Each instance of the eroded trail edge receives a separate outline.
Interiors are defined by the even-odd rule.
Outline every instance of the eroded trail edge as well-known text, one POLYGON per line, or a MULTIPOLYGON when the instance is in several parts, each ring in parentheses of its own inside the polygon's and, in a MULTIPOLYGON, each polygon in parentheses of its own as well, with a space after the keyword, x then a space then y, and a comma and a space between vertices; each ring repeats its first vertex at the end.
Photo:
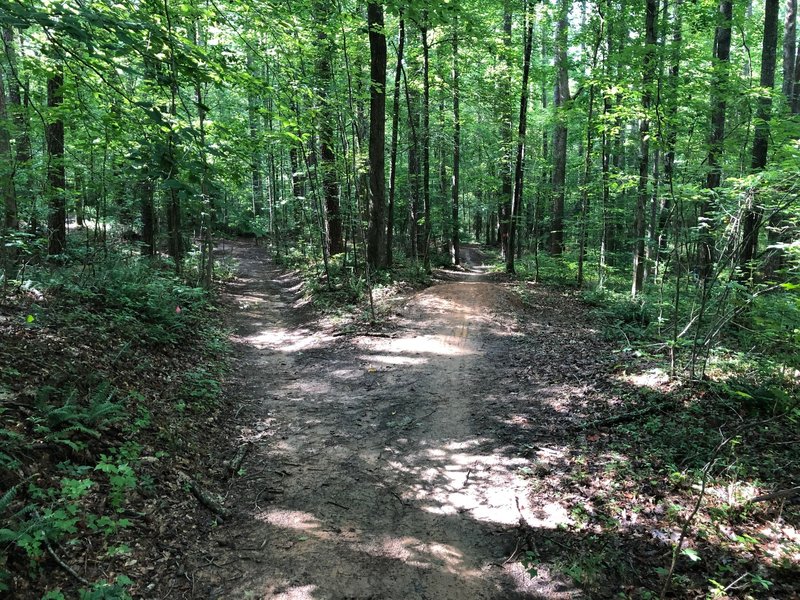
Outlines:
POLYGON ((298 283, 272 266, 263 250, 236 244, 232 249, 241 266, 239 279, 228 289, 237 306, 233 319, 236 371, 226 390, 240 400, 231 445, 251 444, 238 474, 231 478, 225 503, 237 516, 211 529, 187 557, 185 571, 192 587, 184 595, 207 598, 558 598, 577 597, 574 587, 546 571, 531 579, 515 557, 531 542, 524 537, 531 527, 552 528, 569 521, 561 506, 531 500, 530 465, 564 458, 558 431, 568 418, 559 411, 560 402, 581 392, 560 370, 573 368, 554 356, 547 361, 553 371, 520 379, 520 367, 531 360, 531 352, 553 352, 551 343, 536 344, 537 336, 559 335, 559 326, 570 327, 569 345, 594 336, 562 310, 563 323, 525 314, 517 297, 500 285, 469 274, 460 281, 441 283, 407 298, 388 334, 340 336, 311 325, 297 295, 298 283))

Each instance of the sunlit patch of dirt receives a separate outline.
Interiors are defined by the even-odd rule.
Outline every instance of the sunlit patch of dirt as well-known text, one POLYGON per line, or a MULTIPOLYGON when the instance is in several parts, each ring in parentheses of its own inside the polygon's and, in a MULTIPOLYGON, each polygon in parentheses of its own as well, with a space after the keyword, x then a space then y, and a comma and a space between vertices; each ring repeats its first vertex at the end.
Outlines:
POLYGON ((226 390, 239 401, 228 456, 245 440, 253 443, 238 475, 225 480, 227 503, 236 515, 190 543, 178 573, 162 580, 175 597, 230 598, 492 599, 609 597, 616 591, 654 590, 679 528, 670 503, 680 497, 651 477, 636 448, 612 444, 625 434, 612 427, 586 427, 634 403, 640 394, 666 391, 660 373, 618 375, 630 361, 605 342, 584 307, 567 291, 529 285, 523 305, 511 282, 483 272, 480 250, 467 246, 463 269, 436 273, 438 283, 427 289, 379 299, 392 303, 376 329, 340 328, 295 309, 297 286, 253 249, 235 247, 248 282, 230 293, 263 300, 233 314, 238 370, 226 390))

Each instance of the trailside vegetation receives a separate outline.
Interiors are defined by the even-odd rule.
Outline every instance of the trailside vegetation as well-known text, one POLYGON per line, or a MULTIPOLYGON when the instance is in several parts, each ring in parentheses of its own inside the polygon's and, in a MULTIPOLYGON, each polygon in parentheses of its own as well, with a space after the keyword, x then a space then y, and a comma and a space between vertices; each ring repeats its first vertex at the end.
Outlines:
MULTIPOLYGON (((226 337, 216 321, 215 284, 231 273, 216 251, 225 236, 244 236, 269 247, 278 263, 302 269, 310 291, 323 303, 358 301, 392 278, 425 280, 438 265, 459 268, 461 245, 480 243, 520 285, 563 285, 593 306, 607 331, 627 353, 672 382, 664 398, 648 395, 586 427, 614 427, 629 440, 613 451, 642 447, 647 464, 634 475, 642 485, 665 485, 682 501, 670 516, 682 531, 651 576, 658 583, 650 596, 765 594, 775 577, 798 572, 797 439, 800 410, 800 62, 796 0, 734 3, 728 0, 489 0, 394 1, 68 0, 62 2, 11 0, 0 10, 0 591, 65 597, 42 581, 46 569, 57 568, 85 598, 124 597, 132 579, 124 565, 132 528, 156 483, 159 460, 193 450, 202 435, 191 422, 217 409, 226 337), (706 543, 747 519, 772 523, 784 518, 795 537, 766 552, 766 537, 727 537, 740 551, 741 565, 720 562, 711 549, 701 571, 692 571, 706 543), (728 500, 710 503, 708 491, 726 487, 728 500), (73 559, 92 555, 92 566, 80 569, 73 559)), ((591 593, 607 557, 602 548, 571 575, 591 593)), ((202 484, 184 479, 183 487, 202 497, 202 484)))

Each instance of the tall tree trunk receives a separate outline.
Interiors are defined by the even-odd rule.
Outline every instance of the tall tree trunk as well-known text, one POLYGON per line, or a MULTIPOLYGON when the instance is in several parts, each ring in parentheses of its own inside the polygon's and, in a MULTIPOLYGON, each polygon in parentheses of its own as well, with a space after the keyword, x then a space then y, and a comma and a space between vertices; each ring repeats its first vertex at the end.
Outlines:
POLYGON ((682 45, 682 14, 681 10, 682 0, 676 0, 673 7, 672 37, 670 51, 670 67, 667 82, 667 95, 665 115, 664 177, 664 182, 669 192, 664 194, 659 216, 659 238, 658 242, 659 259, 666 249, 667 241, 668 222, 673 209, 671 203, 673 192, 675 153, 677 142, 677 131, 676 120, 678 109, 678 94, 682 45))
POLYGON ((180 274, 182 270, 183 249, 182 230, 182 217, 180 200, 175 179, 178 175, 178 167, 176 141, 176 134, 174 126, 174 118, 177 114, 177 103, 179 91, 177 62, 174 43, 172 19, 169 7, 168 0, 164 0, 163 5, 164 14, 167 26, 167 43, 169 50, 169 89, 170 95, 169 114, 173 117, 167 135, 167 149, 163 161, 163 171, 162 176, 167 187, 168 194, 167 207, 168 251, 174 262, 176 273, 180 274))
MULTIPOLYGON (((786 0, 786 11, 784 25, 783 54, 783 71, 782 92, 791 111, 795 85, 794 78, 795 73, 796 31, 796 20, 797 0, 786 0)), ((764 277, 771 278, 783 266, 784 258, 784 253, 780 246, 783 243, 790 243, 789 229, 785 213, 781 211, 775 211, 770 217, 767 232, 770 249, 764 265, 764 277)))
MULTIPOLYGON (((198 123, 199 147, 201 166, 200 186, 202 207, 201 216, 201 265, 200 276, 203 289, 210 289, 213 283, 214 261, 213 226, 215 216, 214 203, 210 192, 211 176, 206 147, 206 130, 205 121, 207 112, 201 79, 198 76, 195 80, 195 101, 197 108, 198 123)), ((192 23, 193 43, 200 48, 205 48, 206 38, 202 29, 202 22, 198 19, 192 23)), ((260 158, 258 163, 260 171, 260 158)), ((263 203, 263 190, 262 192, 262 205, 263 203)))
MULTIPOLYGON (((4 206, 3 229, 18 229, 18 218, 14 178, 16 167, 11 146, 12 135, 9 125, 4 77, 4 72, 0 68, 0 193, 4 206)), ((4 248, 0 248, 1 254, 4 248)))
POLYGON ((457 15, 454 15, 453 20, 452 51, 453 49, 452 64, 453 108, 454 129, 453 136, 453 162, 451 192, 451 243, 450 247, 451 261, 452 265, 458 265, 460 261, 460 251, 459 202, 460 155, 461 147, 460 99, 459 82, 458 53, 458 24, 457 15))
POLYGON ((370 220, 367 253, 370 266, 377 269, 385 266, 385 215, 386 209, 385 186, 385 94, 387 53, 384 26, 383 8, 379 3, 369 2, 368 7, 368 15, 370 58, 370 110, 369 157, 370 220))
POLYGON ((392 123, 392 132, 390 144, 390 173, 386 245, 386 263, 387 267, 391 266, 393 261, 393 249, 394 215, 396 191, 396 177, 399 115, 400 111, 400 90, 403 67, 403 59, 405 40, 405 23, 401 10, 399 25, 397 55, 397 61, 394 80, 392 123))
POLYGON ((343 252, 343 226, 340 208, 340 188, 336 168, 334 129, 336 118, 335 111, 328 96, 334 79, 333 74, 332 61, 335 50, 335 45, 326 29, 332 17, 331 4, 329 0, 320 0, 317 4, 318 25, 317 40, 318 57, 316 67, 319 84, 320 122, 319 136, 320 146, 320 153, 325 211, 326 241, 328 248, 328 255, 332 256, 343 252))
POLYGON ((54 66, 55 71, 51 74, 47 81, 47 104, 49 113, 45 129, 48 157, 47 169, 49 190, 48 227, 49 231, 48 254, 53 255, 63 254, 66 247, 66 196, 65 189, 66 185, 64 155, 65 144, 63 119, 60 113, 60 109, 63 103, 63 88, 64 82, 63 63, 59 59, 54 66))
MULTIPOLYGON (((760 86, 769 92, 774 87, 777 50, 777 36, 779 4, 778 0, 765 0, 765 11, 764 32, 761 61, 760 86)), ((740 266, 746 279, 752 276, 751 262, 757 257, 758 237, 764 211, 758 204, 757 193, 753 191, 743 217, 743 236, 739 260, 740 266)), ((754 172, 763 170, 767 162, 772 100, 767 92, 759 98, 757 113, 757 122, 754 135, 751 167, 754 172)))
POLYGON ((634 297, 640 293, 643 288, 646 256, 645 250, 646 208, 648 197, 650 120, 649 115, 652 100, 653 62, 657 42, 656 27, 658 11, 658 0, 646 0, 645 39, 645 53, 643 59, 643 85, 642 102, 643 116, 640 122, 640 141, 639 174, 634 229, 634 240, 632 293, 634 297))
POLYGON ((784 25, 783 58, 783 73, 782 92, 790 106, 792 102, 795 84, 796 36, 796 24, 797 0, 786 0, 786 11, 784 25))
POLYGON ((793 96, 791 104, 791 110, 792 114, 800 114, 800 47, 798 47, 796 53, 794 66, 795 68, 794 75, 793 96))
POLYGON ((520 102, 514 188, 513 195, 511 218, 509 224, 508 249, 506 253, 506 272, 515 274, 515 248, 519 217, 522 203, 524 178, 525 142, 527 127, 527 112, 529 93, 529 80, 533 35, 533 21, 526 8, 525 17, 526 24, 525 31, 522 87, 520 95, 520 102))
POLYGON ((16 164, 18 168, 28 163, 32 159, 30 136, 28 124, 27 111, 29 100, 29 94, 27 82, 23 82, 18 66, 17 55, 17 50, 13 28, 8 27, 3 30, 4 49, 9 69, 8 78, 8 110, 13 118, 15 130, 14 135, 16 142, 16 164))
MULTIPOLYGON (((584 280, 584 270, 587 230, 587 222, 589 211, 589 182, 591 174, 591 167, 594 138, 594 107, 596 91, 596 86, 593 80, 590 85, 589 92, 584 166, 582 179, 581 204, 577 282, 578 286, 582 287, 584 280)), ((598 54, 603 37, 603 24, 601 20, 596 26, 597 30, 594 45, 592 50, 591 71, 590 75, 594 80, 598 54)))
POLYGON ((508 245, 509 229, 512 210, 513 180, 513 151, 512 118, 511 114, 512 108, 509 91, 512 83, 511 71, 512 67, 511 59, 512 47, 512 16, 510 0, 504 0, 503 35, 503 60, 505 69, 501 93, 500 124, 500 142, 501 146, 500 177, 501 184, 499 210, 499 227, 498 231, 502 256, 507 259, 509 249, 508 245))
MULTIPOLYGON (((259 98, 252 88, 251 83, 247 93, 249 134, 251 147, 250 159, 252 196, 252 209, 254 216, 259 216, 263 213, 264 201, 264 190, 262 174, 262 158, 260 150, 260 143, 258 111, 259 98)), ((252 51, 248 49, 247 56, 247 70, 251 76, 256 74, 254 69, 252 51)))
POLYGON ((430 269, 431 208, 430 185, 430 96, 429 57, 430 45, 428 39, 427 11, 423 11, 420 30, 423 55, 423 95, 421 140, 422 152, 422 183, 424 212, 423 245, 422 249, 424 267, 428 272, 430 269))
POLYGON ((716 29, 714 45, 714 73, 711 92, 711 129, 708 143, 706 188, 709 192, 705 195, 700 207, 699 223, 698 264, 699 275, 704 281, 711 275, 714 259, 714 248, 712 235, 713 221, 711 214, 713 209, 715 189, 721 185, 722 170, 720 163, 724 147, 728 70, 731 42, 732 0, 722 0, 719 5, 719 23, 716 29))
POLYGON ((564 211, 567 153, 567 138, 568 132, 565 111, 567 103, 570 99, 567 50, 568 40, 568 22, 569 4, 567 0, 560 0, 559 7, 559 19, 557 24, 555 52, 556 72, 556 79, 554 97, 554 110, 556 123, 554 128, 553 147, 553 172, 552 176, 553 198, 552 221, 549 244, 549 250, 552 255, 560 256, 564 251, 564 211))
POLYGON ((420 238, 421 234, 419 227, 420 213, 420 190, 421 168, 419 157, 419 137, 417 128, 419 124, 418 105, 418 95, 415 90, 410 89, 406 80, 405 88, 410 136, 408 154, 409 204, 410 217, 409 222, 409 229, 411 257, 416 262, 419 258, 419 249, 423 242, 420 238))

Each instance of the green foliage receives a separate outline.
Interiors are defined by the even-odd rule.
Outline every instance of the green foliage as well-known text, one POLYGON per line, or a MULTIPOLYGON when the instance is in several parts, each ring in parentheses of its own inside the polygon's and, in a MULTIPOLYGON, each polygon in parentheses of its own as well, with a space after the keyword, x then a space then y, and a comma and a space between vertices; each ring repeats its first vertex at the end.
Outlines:
POLYGON ((42 387, 37 394, 35 405, 37 410, 28 419, 34 434, 40 435, 44 442, 53 442, 65 445, 74 450, 80 450, 86 447, 86 438, 100 439, 102 430, 123 419, 125 415, 123 406, 113 400, 113 395, 108 384, 102 384, 90 395, 88 404, 82 405, 77 401, 78 391, 74 389, 66 391, 47 386, 42 387))
POLYGON ((617 292, 607 289, 584 290, 581 297, 583 301, 593 308, 593 312, 607 328, 609 337, 619 338, 621 332, 629 340, 643 337, 647 335, 647 328, 654 319, 653 308, 646 298, 642 297, 631 299, 630 294, 617 292))
MULTIPOLYGON (((107 260, 95 255, 90 269, 74 262, 75 257, 67 256, 56 265, 29 266, 20 290, 31 299, 23 314, 31 315, 14 326, 26 328, 32 344, 13 349, 18 361, 0 365, 0 480, 8 485, 0 499, 0 591, 9 591, 12 571, 33 580, 43 575, 43 567, 51 567, 47 544, 57 547, 91 542, 96 549, 110 548, 102 557, 110 561, 126 552, 124 544, 115 543, 122 531, 134 523, 123 515, 140 487, 153 493, 153 478, 137 473, 141 446, 138 440, 152 429, 154 420, 175 410, 162 400, 154 401, 161 389, 142 388, 141 392, 130 387, 139 362, 157 361, 168 348, 176 356, 193 341, 195 367, 185 373, 174 373, 177 364, 158 363, 159 386, 166 386, 164 397, 177 394, 197 408, 213 406, 219 393, 219 371, 224 363, 225 333, 213 324, 214 311, 204 291, 186 285, 156 262, 125 255, 122 250, 109 252, 107 260), (20 466, 29 464, 35 472, 28 480, 20 480, 20 466)), ((127 598, 130 581, 121 575, 113 582, 98 582, 78 593, 83 598, 127 598)), ((143 372, 153 382, 151 373, 143 372)))
POLYGON ((218 378, 220 374, 205 366, 199 366, 183 374, 183 381, 177 397, 178 406, 183 408, 188 407, 195 411, 206 410, 216 405, 221 392, 221 386, 218 378))
POLYGON ((101 454, 100 461, 94 469, 107 475, 110 488, 108 496, 113 508, 120 512, 124 503, 126 495, 129 491, 136 487, 137 483, 137 478, 132 468, 126 463, 117 461, 107 455, 101 454))
POLYGON ((154 344, 173 344, 199 327, 201 318, 209 307, 203 289, 178 284, 171 275, 155 270, 141 259, 129 264, 119 260, 104 262, 89 275, 70 268, 42 273, 44 287, 57 297, 56 313, 50 318, 60 320, 68 327, 95 327, 111 336, 121 336, 139 343, 154 344))

